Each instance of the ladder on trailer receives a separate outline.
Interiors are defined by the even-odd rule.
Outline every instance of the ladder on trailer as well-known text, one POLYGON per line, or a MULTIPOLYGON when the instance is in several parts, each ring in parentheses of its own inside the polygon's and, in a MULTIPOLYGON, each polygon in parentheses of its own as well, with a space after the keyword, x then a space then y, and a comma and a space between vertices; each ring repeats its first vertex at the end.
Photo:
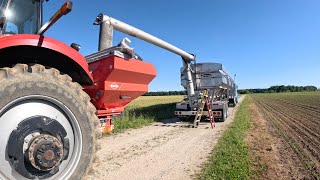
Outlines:
POLYGON ((210 119, 210 123, 212 128, 215 127, 214 117, 213 114, 212 109, 212 105, 210 99, 211 101, 211 97, 207 97, 206 100, 207 107, 209 119, 210 119))
POLYGON ((208 95, 209 92, 206 88, 201 94, 201 102, 194 120, 193 127, 197 127, 199 125, 201 118, 202 117, 205 104, 207 104, 207 108, 208 114, 210 121, 212 129, 214 127, 215 127, 213 114, 212 109, 211 103, 210 100, 211 99, 208 95))

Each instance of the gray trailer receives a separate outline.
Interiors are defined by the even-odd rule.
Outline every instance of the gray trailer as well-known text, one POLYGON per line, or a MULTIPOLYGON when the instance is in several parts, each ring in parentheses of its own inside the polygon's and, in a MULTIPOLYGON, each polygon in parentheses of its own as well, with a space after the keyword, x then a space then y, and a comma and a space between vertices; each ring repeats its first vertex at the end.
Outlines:
MULTIPOLYGON (((229 76, 221 63, 200 63, 191 65, 192 71, 192 79, 194 83, 194 88, 195 96, 190 96, 186 97, 183 101, 176 104, 176 108, 175 115, 181 118, 193 118, 196 116, 197 112, 201 105, 201 101, 200 98, 201 94, 204 90, 208 90, 208 95, 210 99, 212 113, 215 121, 225 121, 228 116, 228 106, 236 106, 236 90, 234 80, 229 76), (194 104, 190 104, 191 101, 194 104)), ((187 88, 187 82, 188 82, 184 68, 181 68, 181 85, 185 88, 187 88)), ((202 117, 209 117, 207 106, 205 106, 202 117)))

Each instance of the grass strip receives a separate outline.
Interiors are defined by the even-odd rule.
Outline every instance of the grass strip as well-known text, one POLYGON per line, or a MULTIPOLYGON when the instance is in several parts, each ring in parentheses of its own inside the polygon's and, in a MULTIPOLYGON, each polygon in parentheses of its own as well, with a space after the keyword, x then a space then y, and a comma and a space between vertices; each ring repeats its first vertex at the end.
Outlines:
POLYGON ((113 122, 115 128, 112 133, 117 133, 125 131, 126 129, 139 128, 161 120, 175 117, 174 113, 176 104, 178 102, 184 97, 182 96, 172 96, 166 97, 168 96, 158 97, 149 96, 145 97, 140 97, 136 100, 128 107, 126 109, 124 113, 120 116, 115 118, 113 122))
POLYGON ((250 124, 250 118, 251 118, 249 110, 249 99, 246 97, 240 105, 234 120, 230 125, 225 131, 220 139, 207 163, 204 166, 201 173, 199 175, 199 179, 249 179, 249 172, 250 160, 248 151, 248 147, 245 141, 247 131, 249 130, 250 124))

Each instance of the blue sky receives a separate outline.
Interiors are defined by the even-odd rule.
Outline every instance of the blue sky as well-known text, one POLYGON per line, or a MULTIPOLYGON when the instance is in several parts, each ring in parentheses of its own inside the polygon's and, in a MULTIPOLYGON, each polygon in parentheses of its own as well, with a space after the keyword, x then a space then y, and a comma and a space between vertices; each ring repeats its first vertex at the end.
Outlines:
MULTIPOLYGON (((247 88, 264 88, 273 85, 313 85, 320 87, 320 4, 320 0, 240 0, 164 0, 160 1, 148 0, 109 0, 75 1, 73 11, 68 15, 59 20, 45 35, 55 38, 68 44, 75 42, 82 46, 81 53, 87 55, 97 51, 99 27, 92 25, 96 16, 101 12, 141 29, 181 48, 186 51, 197 55, 197 62, 216 62, 223 63, 230 74, 237 74, 236 81, 240 89, 247 88)), ((180 57, 169 52, 135 38, 129 37, 137 53, 142 56, 144 60, 153 63, 157 69, 158 75, 150 85, 150 91, 173 90, 181 90, 179 69, 182 65, 180 57)), ((64 1, 60 0, 50 0, 45 7, 45 14, 46 20, 57 10, 64 1)), ((128 36, 121 33, 115 32, 114 43, 118 43, 123 38, 128 36)))

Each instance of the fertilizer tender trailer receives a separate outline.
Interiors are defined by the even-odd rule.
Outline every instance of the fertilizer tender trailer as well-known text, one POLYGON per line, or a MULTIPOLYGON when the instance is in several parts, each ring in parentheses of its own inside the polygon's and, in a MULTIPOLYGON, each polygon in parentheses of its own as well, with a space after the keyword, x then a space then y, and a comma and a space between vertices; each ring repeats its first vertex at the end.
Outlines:
POLYGON ((110 128, 110 116, 120 114, 129 102, 148 91, 148 83, 157 75, 153 65, 142 61, 135 54, 132 48, 128 47, 126 39, 116 47, 104 49, 86 58, 79 53, 80 46, 76 44, 69 46, 61 42, 43 35, 47 29, 51 26, 61 17, 71 11, 72 3, 68 0, 47 23, 42 24, 42 6, 43 0, 0 0, 0 134, 0 179, 80 179, 88 173, 93 163, 97 149, 96 139, 99 135, 99 120, 107 122, 110 128))
MULTIPOLYGON (((236 90, 236 86, 233 80, 226 72, 222 64, 218 63, 199 63, 197 64, 192 64, 191 67, 193 69, 192 74, 193 81, 195 82, 195 96, 189 97, 191 96, 186 97, 183 101, 176 104, 176 108, 175 115, 182 119, 194 119, 198 112, 201 107, 201 96, 204 90, 208 90, 208 96, 210 100, 211 105, 208 107, 211 107, 213 117, 215 121, 225 121, 228 116, 228 106, 235 106, 237 97, 236 90), (190 102, 190 98, 194 99, 190 102), (193 101, 193 105, 189 103, 193 101)), ((186 76, 185 72, 183 68, 181 68, 181 85, 186 89, 186 76)), ((208 118, 209 116, 207 106, 206 105, 202 114, 202 117, 208 118)))

